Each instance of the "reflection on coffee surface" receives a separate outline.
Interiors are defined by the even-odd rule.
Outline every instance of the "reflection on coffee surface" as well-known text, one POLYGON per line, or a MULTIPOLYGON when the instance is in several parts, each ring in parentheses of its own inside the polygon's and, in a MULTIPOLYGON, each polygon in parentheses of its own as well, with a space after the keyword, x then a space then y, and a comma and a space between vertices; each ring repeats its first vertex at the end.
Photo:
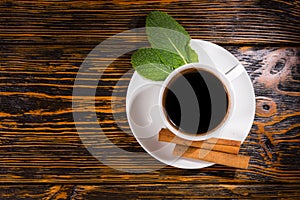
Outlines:
POLYGON ((229 103, 228 102, 229 100, 227 92, 222 82, 213 74, 207 71, 192 68, 194 69, 188 69, 181 72, 171 80, 163 94, 163 106, 165 109, 165 113, 170 124, 177 129, 183 132, 191 134, 202 134, 214 129, 220 124, 221 124, 227 113, 229 103))

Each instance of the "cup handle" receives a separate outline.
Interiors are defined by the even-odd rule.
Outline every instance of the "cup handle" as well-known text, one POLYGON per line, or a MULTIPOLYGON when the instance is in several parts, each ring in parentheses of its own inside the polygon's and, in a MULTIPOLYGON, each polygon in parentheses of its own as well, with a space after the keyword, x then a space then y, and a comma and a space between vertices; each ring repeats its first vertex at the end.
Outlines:
POLYGON ((226 77, 231 81, 232 81, 241 75, 244 71, 245 70, 243 65, 240 63, 239 63, 233 67, 225 73, 226 77))

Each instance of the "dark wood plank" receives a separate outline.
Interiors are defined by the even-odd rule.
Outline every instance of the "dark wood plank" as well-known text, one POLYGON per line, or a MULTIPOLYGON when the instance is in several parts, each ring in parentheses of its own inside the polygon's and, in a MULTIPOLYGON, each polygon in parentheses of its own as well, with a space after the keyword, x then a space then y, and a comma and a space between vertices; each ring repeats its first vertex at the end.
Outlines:
POLYGON ((240 185, 224 184, 219 185, 213 184, 180 184, 125 184, 103 185, 16 185, 0 186, 0 197, 2 200, 29 199, 50 199, 54 200, 65 199, 75 200, 114 199, 190 199, 201 199, 224 198, 236 199, 237 198, 258 199, 256 198, 264 199, 285 198, 292 199, 296 199, 300 197, 299 184, 285 184, 281 185, 275 184, 261 184, 249 185, 245 184, 240 185))
MULTIPOLYGON (((65 45, 6 45, 1 48, 0 91, 0 179, 1 183, 71 183, 150 183, 154 182, 167 183, 240 183, 263 182, 299 183, 300 168, 299 154, 300 150, 299 125, 300 110, 299 71, 299 47, 242 47, 226 46, 246 67, 254 85, 257 98, 257 109, 255 121, 250 133, 241 149, 241 154, 252 156, 249 170, 240 170, 218 165, 200 170, 184 170, 168 167, 148 173, 128 173, 116 170, 102 164, 96 159, 90 155, 81 141, 76 130, 72 113, 72 93, 74 81, 80 65, 93 46, 65 45)), ((122 77, 130 68, 130 53, 119 58, 105 70, 97 88, 96 109, 100 123, 109 139, 119 147, 125 150, 135 152, 144 152, 132 135, 126 134, 129 130, 124 109, 126 90, 130 77, 122 77), (111 107, 112 98, 122 105, 113 111, 111 107), (118 126, 112 114, 117 114, 120 122, 118 126), (123 82, 123 86, 115 86, 120 78, 123 82)), ((123 167, 129 169, 155 168, 161 165, 157 162, 153 163, 151 158, 145 158, 143 165, 134 167, 129 164, 135 160, 121 155, 112 159, 121 162, 127 159, 128 163, 123 163, 123 167)), ((103 150, 103 154, 113 146, 91 143, 90 145, 103 150)), ((99 134, 98 130, 90 129, 89 133, 99 134)), ((88 107, 78 112, 85 112, 91 108, 88 107)), ((87 74, 88 78, 98 74, 87 74)))
POLYGON ((0 2, 0 40, 1 44, 54 44, 91 44, 95 45, 108 38, 118 33, 126 30, 144 26, 145 16, 152 10, 161 10, 165 11, 171 15, 183 25, 189 32, 193 38, 206 40, 221 44, 254 44, 258 43, 263 44, 300 44, 300 28, 299 1, 283 1, 279 0, 265 1, 206 1, 184 0, 186 1, 172 0, 140 1, 102 1, 94 0, 86 2, 78 1, 67 2, 47 1, 22 1, 6 0, 0 2))
POLYGON ((45 200, 74 199, 73 194, 76 190, 76 186, 74 185, 4 185, 6 186, 2 185, 0 187, 0 196, 1 200, 9 200, 22 199, 41 200, 41 199, 45 200))

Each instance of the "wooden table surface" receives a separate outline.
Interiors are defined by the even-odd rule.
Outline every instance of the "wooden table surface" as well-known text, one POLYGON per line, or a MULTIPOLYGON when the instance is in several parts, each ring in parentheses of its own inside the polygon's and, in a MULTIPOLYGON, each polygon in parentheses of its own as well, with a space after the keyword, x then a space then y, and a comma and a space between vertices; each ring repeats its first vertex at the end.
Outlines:
MULTIPOLYGON (((0 199, 137 199, 168 198, 173 199, 196 198, 268 198, 281 197, 293 199, 300 198, 300 63, 299 59, 300 47, 300 1, 294 0, 220 1, 172 0, 136 1, 124 0, 102 1, 97 0, 85 1, 53 1, 1 0, 0 5, 0 58, 0 199), (254 85, 257 105, 255 119, 252 128, 241 149, 241 154, 251 156, 250 167, 246 170, 215 165, 206 168, 194 170, 185 170, 168 166, 148 173, 131 173, 117 170, 98 161, 87 149, 80 138, 74 122, 72 106, 72 95, 75 78, 82 63, 89 53, 101 42, 123 31, 144 26, 146 15, 153 10, 163 10, 171 15, 186 28, 192 38, 210 41, 222 46, 235 55, 244 65, 254 85)), ((130 76, 122 76, 131 69, 130 52, 118 58, 105 70, 97 88, 95 109, 98 117, 98 122, 111 142, 123 150, 139 153, 144 152, 133 136, 127 133, 129 129, 125 116, 125 98, 130 76), (122 106, 112 110, 112 99, 122 106), (115 118, 116 113, 121 119, 121 123, 116 123, 115 118), (116 83, 123 81, 121 86, 116 83)), ((117 163, 124 163, 122 154, 111 159, 117 163)), ((156 167, 149 165, 146 157, 145 164, 135 168, 156 167)), ((93 128, 86 132, 97 133, 93 128)), ((106 144, 89 144, 97 147, 106 144)), ((127 167, 135 169, 129 163, 127 167)))

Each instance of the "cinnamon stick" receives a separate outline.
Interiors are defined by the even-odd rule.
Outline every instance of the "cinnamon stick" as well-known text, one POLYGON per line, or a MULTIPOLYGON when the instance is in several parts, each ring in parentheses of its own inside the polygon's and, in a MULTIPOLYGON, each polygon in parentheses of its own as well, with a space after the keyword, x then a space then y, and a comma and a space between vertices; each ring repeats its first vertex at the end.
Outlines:
POLYGON ((229 153, 234 154, 238 154, 240 147, 241 142, 240 141, 221 139, 215 138, 211 138, 207 140, 199 141, 192 141, 181 138, 177 136, 169 130, 167 129, 161 129, 159 133, 159 141, 168 142, 188 146, 195 147, 203 149, 211 150, 229 153))
POLYGON ((239 168, 247 169, 250 158, 249 156, 237 155, 222 152, 212 151, 204 149, 201 149, 193 147, 188 147, 183 145, 179 145, 177 144, 174 149, 173 153, 174 155, 189 158, 201 160, 211 162, 218 164, 222 164, 223 165, 232 167, 239 168))

